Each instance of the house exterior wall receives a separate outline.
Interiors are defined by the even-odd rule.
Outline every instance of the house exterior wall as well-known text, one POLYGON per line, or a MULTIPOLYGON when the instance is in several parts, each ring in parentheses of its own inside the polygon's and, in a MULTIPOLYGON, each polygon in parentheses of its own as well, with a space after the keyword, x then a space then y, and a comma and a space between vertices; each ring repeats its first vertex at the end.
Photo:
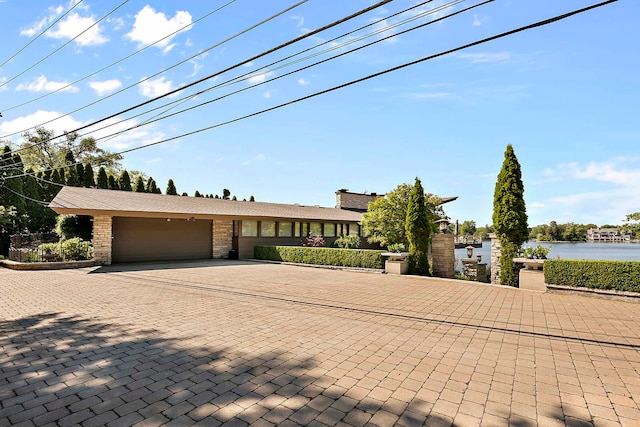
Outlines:
POLYGON ((233 220, 229 219, 214 219, 212 226, 212 233, 213 237, 212 242, 212 250, 213 258, 229 258, 229 251, 233 249, 233 220))
POLYGON ((93 221, 93 241, 94 259, 104 265, 110 265, 112 261, 112 216, 94 216, 93 221))

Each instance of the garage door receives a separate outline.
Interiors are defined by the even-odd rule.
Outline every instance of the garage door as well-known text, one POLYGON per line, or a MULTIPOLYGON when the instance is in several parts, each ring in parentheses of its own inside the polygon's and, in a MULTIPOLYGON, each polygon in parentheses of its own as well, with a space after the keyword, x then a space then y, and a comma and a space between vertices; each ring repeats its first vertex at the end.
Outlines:
POLYGON ((113 225, 112 260, 116 262, 163 261, 174 260, 207 259, 212 258, 212 222, 204 220, 189 221, 173 219, 169 222, 165 219, 114 217, 113 225))

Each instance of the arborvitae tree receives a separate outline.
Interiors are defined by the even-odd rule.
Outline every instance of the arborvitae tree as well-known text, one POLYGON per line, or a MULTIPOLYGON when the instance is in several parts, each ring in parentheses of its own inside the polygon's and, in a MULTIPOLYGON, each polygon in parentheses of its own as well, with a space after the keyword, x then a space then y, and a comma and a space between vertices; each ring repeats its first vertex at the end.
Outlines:
POLYGON ((146 188, 146 192, 151 193, 157 194, 161 194, 161 190, 157 187, 157 185, 155 181, 152 177, 149 177, 147 181, 146 188))
POLYGON ((94 178, 94 172, 91 165, 92 164, 86 163, 84 167, 83 181, 82 183, 83 187, 90 188, 91 188, 96 186, 94 178))
POLYGON ((118 186, 120 190, 125 191, 132 191, 131 183, 130 181, 130 177, 127 171, 123 170, 118 180, 118 186))
POLYGON ((217 199, 221 198, 219 196, 219 195, 216 194, 214 198, 217 199))
POLYGON ((197 189, 194 194, 194 197, 203 197, 203 196, 197 189))
POLYGON ((414 186, 410 194, 407 211, 405 225, 407 238, 409 242, 410 262, 410 270, 413 274, 424 275, 430 275, 430 271, 428 259, 428 251, 430 239, 431 226, 429 223, 423 187, 420 180, 416 177, 414 186))
POLYGON ((171 179, 169 179, 167 185, 166 194, 169 195, 176 195, 178 194, 173 180, 171 179))
POLYGON ((188 193, 187 192, 183 192, 181 195, 181 196, 185 196, 188 197, 188 193))
POLYGON ((143 180, 142 177, 138 176, 133 190, 135 192, 143 193, 146 192, 145 189, 145 185, 143 180))
POLYGON ((117 180, 113 175, 109 175, 108 178, 108 188, 112 190, 120 190, 119 185, 117 180))
POLYGON ((26 205, 24 197, 24 184, 22 178, 19 176, 23 174, 23 167, 21 157, 17 154, 13 155, 10 146, 5 146, 3 153, 1 162, 3 179, 0 183, 0 205, 8 209, 11 206, 15 207, 16 213, 15 222, 12 227, 8 228, 9 235, 21 232, 25 224, 26 205))
POLYGON ((76 187, 79 186, 79 181, 77 173, 77 168, 76 170, 75 166, 71 166, 66 169, 66 176, 65 185, 70 186, 76 187))
POLYGON ((78 182, 77 186, 81 187, 82 185, 83 187, 84 173, 84 167, 82 163, 77 163, 75 166, 77 180, 78 182))
POLYGON ((524 200, 524 186, 522 181, 521 168, 512 146, 509 144, 506 149, 501 170, 498 176, 494 192, 493 221, 494 231, 500 242, 501 247, 500 268, 500 281, 502 285, 518 286, 518 270, 513 262, 522 244, 528 240, 528 229, 526 207, 524 200))
POLYGON ((33 175, 33 171, 30 169, 26 171, 29 175, 27 177, 24 192, 26 199, 25 203, 26 205, 26 225, 29 231, 32 232, 42 231, 44 212, 45 207, 36 201, 42 201, 41 197, 40 186, 33 175))
POLYGON ((57 180, 55 175, 52 175, 52 181, 56 183, 64 185, 66 183, 68 172, 67 174, 67 169, 62 167, 57 170, 57 180))
POLYGON ((223 189, 223 194, 222 198, 226 200, 229 200, 230 196, 230 190, 226 189, 223 189))
POLYGON ((253 195, 251 195, 249 201, 251 202, 255 202, 255 199, 253 195))
POLYGON ((237 201, 237 197, 234 195, 231 200, 233 201, 237 201))
POLYGON ((97 177, 97 188, 102 189, 107 189, 109 188, 108 177, 105 168, 101 166, 99 169, 97 177))

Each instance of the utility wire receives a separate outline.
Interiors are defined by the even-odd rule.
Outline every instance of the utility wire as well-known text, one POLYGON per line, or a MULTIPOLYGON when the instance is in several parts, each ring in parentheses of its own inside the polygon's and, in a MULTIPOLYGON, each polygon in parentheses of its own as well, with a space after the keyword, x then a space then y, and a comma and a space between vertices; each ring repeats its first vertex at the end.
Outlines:
POLYGON ((37 36, 33 38, 24 46, 7 59, 1 64, 0 63, 0 68, 4 66, 38 39, 54 26, 74 9, 81 4, 83 0, 79 0, 63 14, 54 21, 45 29, 40 32, 37 36))
MULTIPOLYGON (((90 127, 107 120, 149 104, 163 98, 168 97, 176 93, 216 77, 224 73, 279 50, 326 30, 327 29, 340 24, 388 3, 393 0, 382 0, 382 1, 341 19, 333 22, 315 30, 311 31, 247 59, 207 76, 158 96, 103 118, 74 129, 70 133, 76 132, 90 127)), ((3 138, 27 131, 32 128, 0 137, 3 138)), ((54 120, 48 121, 37 126, 49 123, 54 120)), ((67 115, 72 113, 68 113, 57 118, 58 119, 67 115)), ((304 0, 296 5, 298 5, 309 0, 304 0)), ((87 105, 90 106, 100 101, 87 105)), ((42 142, 47 142, 51 140, 42 142)))
MULTIPOLYGON (((224 8, 237 1, 238 0, 231 0, 220 7, 202 16, 196 20, 182 27, 170 34, 152 43, 145 46, 122 58, 104 67, 55 90, 19 104, 14 105, 10 107, 1 110, 5 112, 24 106, 64 90, 72 86, 112 67, 123 62, 128 59, 159 43, 168 38, 172 37, 181 31, 201 21, 224 8)), ((199 55, 205 51, 198 53, 199 55)), ((192 57, 187 60, 193 59, 192 57)))
POLYGON ((13 77, 7 80, 0 84, 0 88, 1 88, 8 84, 46 60, 59 51, 81 36, 89 30, 100 23, 110 15, 121 7, 130 0, 125 0, 113 9, 107 14, 101 18, 93 24, 71 39, 32 65, 13 77))

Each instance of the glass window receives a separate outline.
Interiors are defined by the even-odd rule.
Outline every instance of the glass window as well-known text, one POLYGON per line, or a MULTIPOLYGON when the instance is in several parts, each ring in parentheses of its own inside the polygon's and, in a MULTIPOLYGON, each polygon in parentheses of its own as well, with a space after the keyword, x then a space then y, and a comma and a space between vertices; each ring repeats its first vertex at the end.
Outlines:
POLYGON ((292 235, 292 223, 290 222, 279 222, 278 225, 278 236, 281 237, 291 237, 292 235))
POLYGON ((308 234, 308 223, 301 223, 301 236, 306 237, 308 234))
POLYGON ((311 222, 310 225, 310 230, 311 234, 315 236, 319 236, 322 235, 322 227, 321 223, 317 222, 311 222))
POLYGON ((275 237, 276 235, 276 222, 274 221, 261 221, 261 236, 264 237, 275 237))
POLYGON ((325 223, 324 226, 324 237, 335 237, 336 235, 336 231, 335 224, 331 223, 325 223))
POLYGON ((350 235, 359 235, 360 233, 360 226, 357 224, 349 224, 348 226, 350 235))
POLYGON ((294 237, 300 237, 301 235, 301 223, 299 222, 295 222, 293 223, 294 229, 294 237))
POLYGON ((242 222, 242 226, 241 233, 242 231, 242 236, 247 237, 257 237, 258 233, 258 222, 254 220, 243 220, 242 222))

